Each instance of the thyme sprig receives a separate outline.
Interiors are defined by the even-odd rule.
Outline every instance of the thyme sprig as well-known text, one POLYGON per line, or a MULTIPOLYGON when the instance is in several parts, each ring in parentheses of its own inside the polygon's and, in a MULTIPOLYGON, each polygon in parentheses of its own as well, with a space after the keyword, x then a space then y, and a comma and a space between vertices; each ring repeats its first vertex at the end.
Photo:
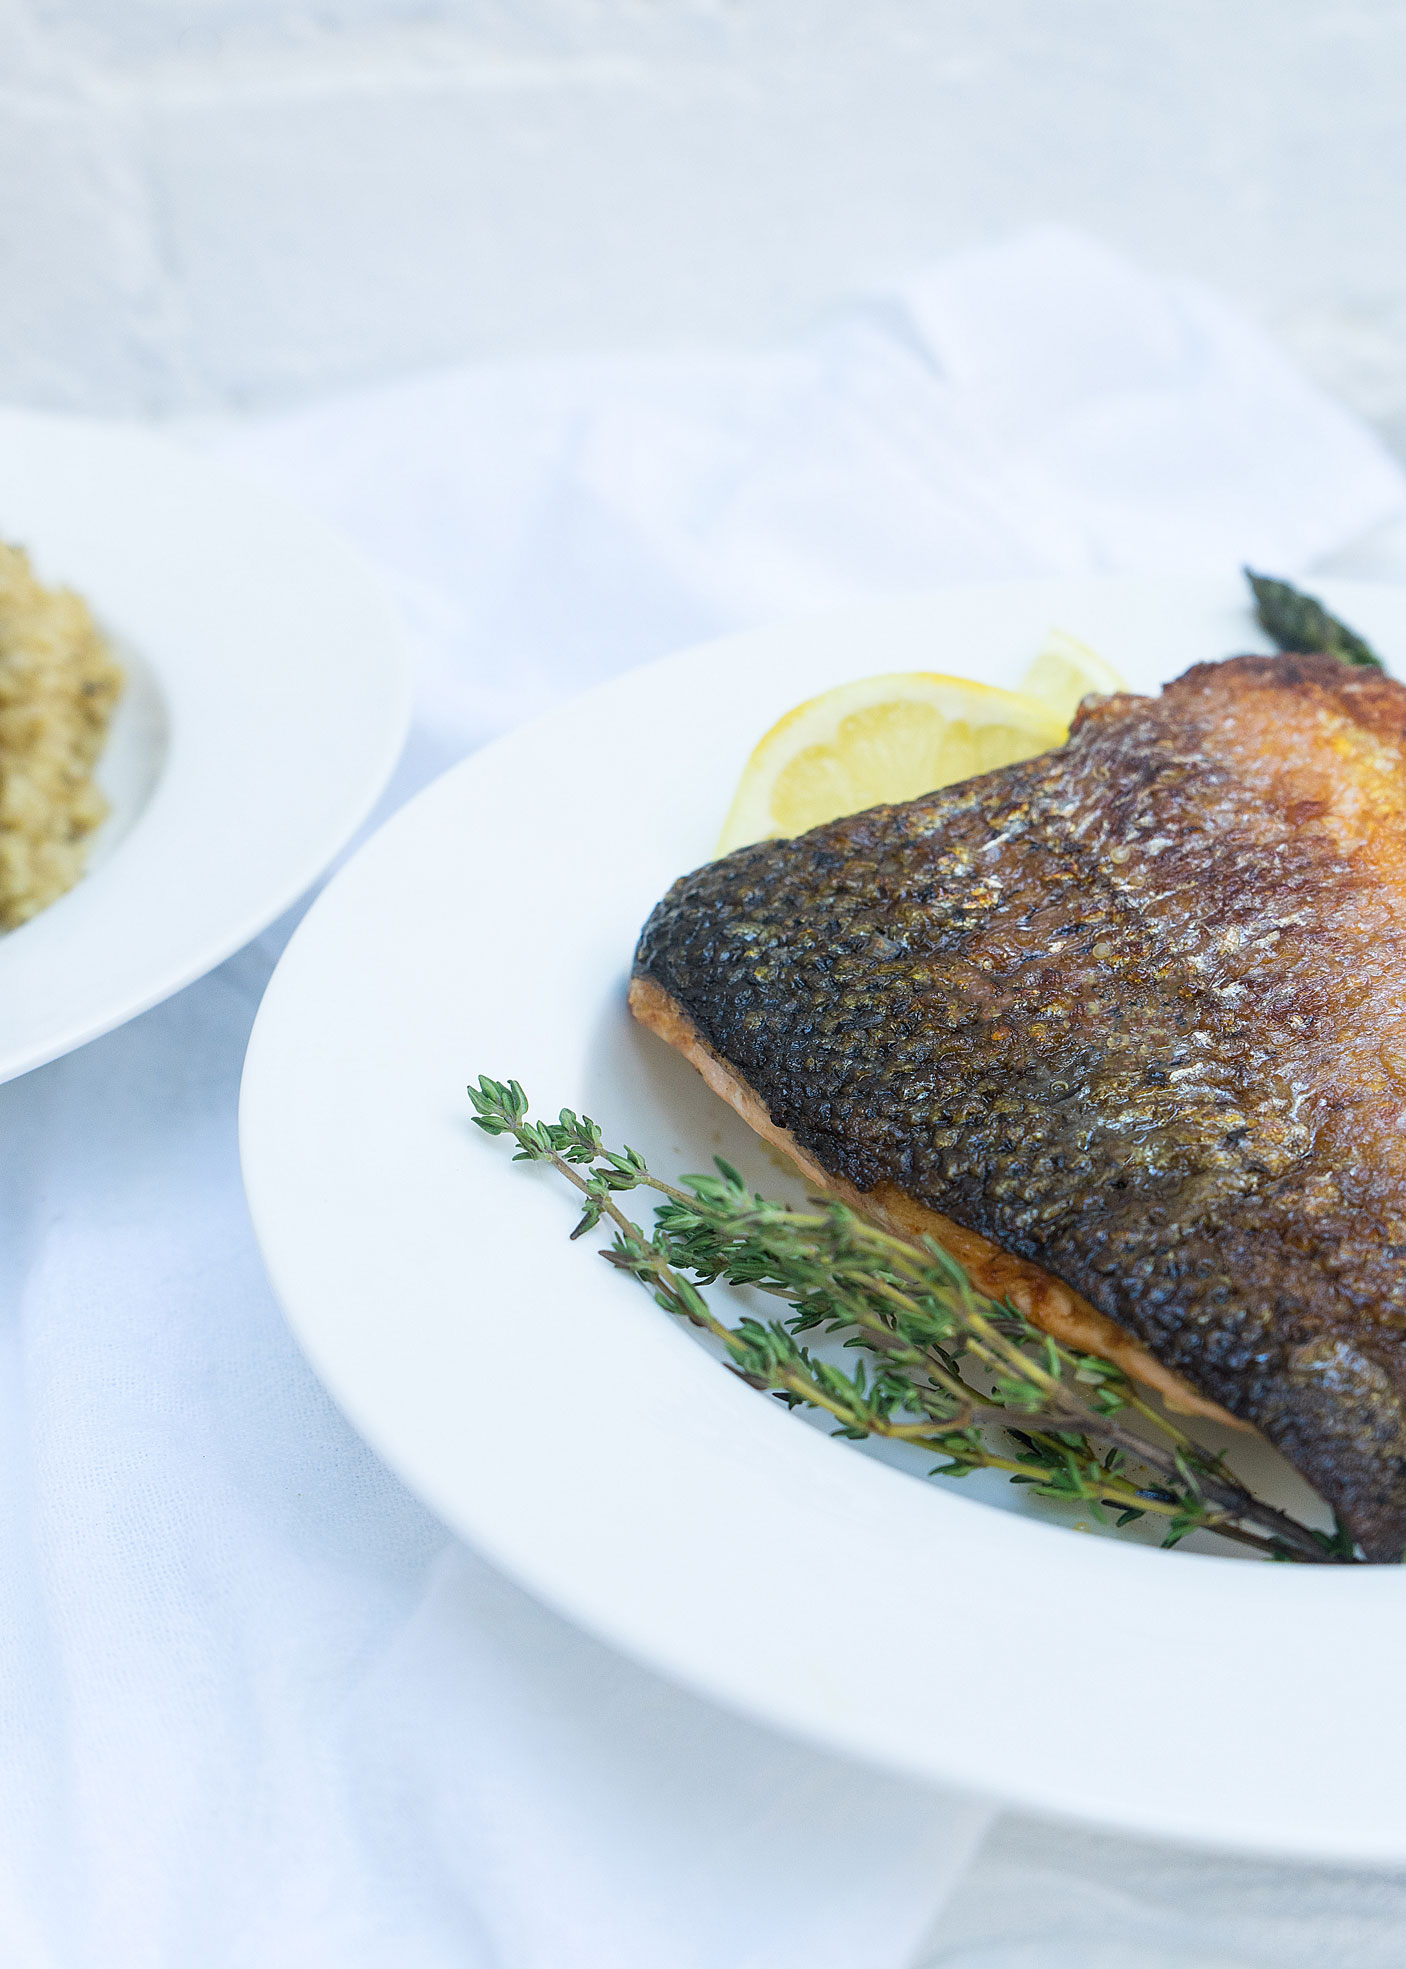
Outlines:
POLYGON ((468 1089, 478 1128, 516 1140, 516 1160, 549 1165, 580 1193, 583 1212, 570 1236, 579 1239, 605 1222, 613 1234, 603 1257, 646 1287, 660 1307, 712 1335, 741 1379, 791 1405, 829 1414, 842 1438, 878 1437, 915 1446, 941 1457, 932 1474, 961 1477, 979 1469, 998 1470, 1039 1497, 1082 1506, 1106 1525, 1121 1526, 1148 1515, 1162 1519, 1166 1547, 1199 1530, 1216 1532, 1272 1559, 1350 1564, 1354 1549, 1341 1528, 1329 1537, 1256 1498, 1223 1461, 1146 1400, 1117 1365, 1057 1344, 1013 1306, 978 1293, 962 1267, 931 1238, 913 1243, 874 1226, 841 1202, 820 1195, 798 1210, 752 1191, 729 1164, 671 1185, 653 1173, 636 1150, 607 1148, 597 1123, 564 1108, 556 1121, 532 1121, 522 1086, 485 1077, 468 1089), (732 1326, 717 1316, 702 1289, 720 1280, 783 1300, 789 1313, 774 1321, 745 1316, 732 1326), (800 1336, 812 1332, 839 1337, 861 1356, 849 1372, 814 1354, 800 1336), (659 1194, 652 1236, 624 1214, 618 1198, 638 1188, 659 1194))

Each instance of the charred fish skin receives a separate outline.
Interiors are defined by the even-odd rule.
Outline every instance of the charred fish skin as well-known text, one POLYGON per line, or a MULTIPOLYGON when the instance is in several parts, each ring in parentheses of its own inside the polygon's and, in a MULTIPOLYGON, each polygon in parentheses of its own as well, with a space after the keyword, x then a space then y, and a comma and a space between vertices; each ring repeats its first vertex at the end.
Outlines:
POLYGON ((1120 696, 1086 706, 1063 749, 923 798, 740 850, 679 880, 645 924, 634 964, 820 1166, 863 1192, 885 1183, 1063 1280, 1204 1394, 1261 1428, 1341 1513, 1369 1557, 1395 1562, 1406 1548, 1406 688, 1322 656, 1250 657, 1194 668, 1154 699, 1120 696))

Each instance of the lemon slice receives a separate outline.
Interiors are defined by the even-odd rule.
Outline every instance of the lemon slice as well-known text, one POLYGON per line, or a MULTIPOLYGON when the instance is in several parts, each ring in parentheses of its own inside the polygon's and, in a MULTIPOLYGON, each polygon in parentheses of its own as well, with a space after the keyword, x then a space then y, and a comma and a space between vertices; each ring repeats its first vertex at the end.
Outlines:
POLYGON ((1022 682, 1022 692, 1037 698, 1068 725, 1084 697, 1090 693, 1111 694, 1127 689, 1124 680, 1098 653, 1065 631, 1053 628, 1022 682))
POLYGON ((719 855, 766 837, 797 835, 823 822, 879 804, 901 802, 1060 745, 1066 735, 1066 723, 1038 699, 954 677, 928 673, 901 673, 863 679, 831 690, 792 709, 763 737, 746 765, 719 843, 719 855))

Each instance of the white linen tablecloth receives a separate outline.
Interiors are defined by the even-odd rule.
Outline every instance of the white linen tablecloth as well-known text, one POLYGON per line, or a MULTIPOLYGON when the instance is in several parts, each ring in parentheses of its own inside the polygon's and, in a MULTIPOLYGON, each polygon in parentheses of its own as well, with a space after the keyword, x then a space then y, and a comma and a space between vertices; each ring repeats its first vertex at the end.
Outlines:
MULTIPOLYGON (((1392 1879, 1201 1858, 1012 1818, 844 1763, 712 1710, 565 1626, 448 1535, 356 1439, 310 1376, 273 1305, 243 1211, 235 1149, 235 1096, 246 1032, 291 917, 198 984, 117 1033, 0 1091, 5 1159, 0 1768, 0 1963, 84 1969, 670 1969, 1396 1969, 1406 1957, 1406 1887, 1392 1879)), ((379 564, 411 625, 420 664, 419 720, 385 810, 486 736, 604 675, 710 633, 871 593, 981 577, 1259 565, 1292 574, 1325 559, 1406 573, 1406 482, 1370 436, 1312 390, 1252 328, 1203 291, 1144 276, 1088 241, 1053 230, 952 259, 905 287, 854 306, 787 350, 525 363, 436 375, 190 438, 327 517, 379 564)))

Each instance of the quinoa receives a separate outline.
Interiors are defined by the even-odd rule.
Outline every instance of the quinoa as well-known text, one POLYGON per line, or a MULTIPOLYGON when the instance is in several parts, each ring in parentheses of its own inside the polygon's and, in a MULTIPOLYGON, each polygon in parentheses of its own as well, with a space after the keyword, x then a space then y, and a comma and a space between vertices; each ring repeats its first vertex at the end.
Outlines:
POLYGON ((89 837, 107 813, 107 803, 91 777, 123 681, 122 672, 83 599, 68 589, 49 589, 37 580, 24 549, 0 543, 0 928, 10 929, 27 920, 71 887, 81 875, 89 837))

